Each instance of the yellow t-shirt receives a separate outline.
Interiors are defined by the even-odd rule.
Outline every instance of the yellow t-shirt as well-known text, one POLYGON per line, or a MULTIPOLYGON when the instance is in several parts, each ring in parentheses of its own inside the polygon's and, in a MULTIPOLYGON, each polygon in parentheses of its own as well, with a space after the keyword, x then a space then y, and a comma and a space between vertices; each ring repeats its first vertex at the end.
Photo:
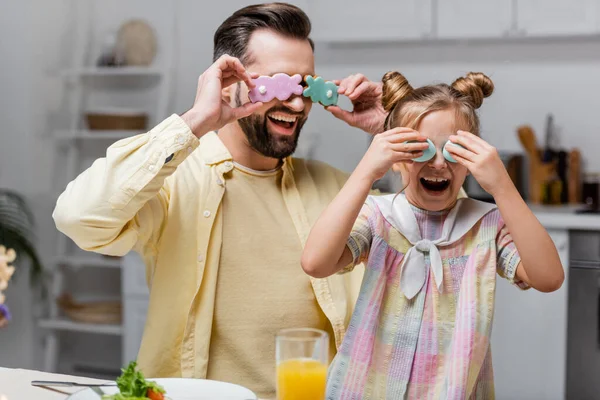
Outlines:
POLYGON ((217 285, 207 378, 239 384, 253 390, 259 398, 274 398, 276 377, 275 370, 275 335, 280 329, 306 327, 325 330, 333 338, 331 325, 318 305, 308 276, 303 271, 300 264, 302 248, 301 243, 285 204, 281 189, 282 169, 266 172, 254 171, 237 164, 226 182, 226 189, 222 204, 223 226, 223 237, 217 285))

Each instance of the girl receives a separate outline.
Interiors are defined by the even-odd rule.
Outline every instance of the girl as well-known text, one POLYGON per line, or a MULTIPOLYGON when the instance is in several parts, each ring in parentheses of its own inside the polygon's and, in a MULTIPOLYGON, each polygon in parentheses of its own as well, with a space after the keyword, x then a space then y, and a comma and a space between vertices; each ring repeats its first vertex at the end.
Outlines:
POLYGON ((413 89, 401 73, 389 72, 383 78, 383 104, 388 114, 384 132, 378 135, 342 190, 320 217, 311 231, 302 256, 302 267, 307 274, 319 278, 348 271, 365 261, 366 269, 359 298, 346 335, 330 368, 327 387, 327 399, 492 399, 494 395, 490 345, 496 273, 523 289, 531 287, 546 292, 559 289, 565 276, 554 243, 516 190, 495 149, 479 137, 479 122, 476 111, 493 90, 493 82, 482 73, 471 73, 449 85, 441 84, 413 89), (401 174, 405 187, 402 194, 385 196, 368 196, 371 185, 391 167, 401 174), (495 198, 495 205, 476 201, 459 195, 468 172, 495 198))

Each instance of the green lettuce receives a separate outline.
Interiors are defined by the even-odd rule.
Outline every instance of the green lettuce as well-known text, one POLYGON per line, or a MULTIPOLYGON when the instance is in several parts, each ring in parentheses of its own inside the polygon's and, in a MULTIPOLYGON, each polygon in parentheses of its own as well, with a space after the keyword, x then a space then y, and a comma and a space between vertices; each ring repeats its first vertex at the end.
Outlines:
POLYGON ((143 375, 142 372, 137 369, 137 363, 133 361, 124 369, 122 369, 122 374, 117 378, 116 382, 119 389, 120 393, 113 395, 109 395, 103 396, 103 400, 148 400, 147 393, 149 389, 159 393, 165 393, 164 388, 155 382, 146 380, 143 375))

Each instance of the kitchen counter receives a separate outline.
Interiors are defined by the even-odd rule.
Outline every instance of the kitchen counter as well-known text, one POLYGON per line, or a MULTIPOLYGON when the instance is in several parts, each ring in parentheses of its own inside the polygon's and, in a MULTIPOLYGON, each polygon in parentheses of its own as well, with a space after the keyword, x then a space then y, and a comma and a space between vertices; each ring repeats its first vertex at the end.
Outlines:
POLYGON ((531 210, 532 210, 542 225, 547 229, 582 230, 600 230, 600 213, 576 214, 575 210, 582 209, 582 205, 573 206, 569 205, 553 206, 528 204, 531 210))

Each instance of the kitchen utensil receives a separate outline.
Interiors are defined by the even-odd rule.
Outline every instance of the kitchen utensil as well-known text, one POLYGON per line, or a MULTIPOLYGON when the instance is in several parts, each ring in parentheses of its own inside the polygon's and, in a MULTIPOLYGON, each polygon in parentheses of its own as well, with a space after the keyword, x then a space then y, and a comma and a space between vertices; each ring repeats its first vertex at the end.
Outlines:
POLYGON ((539 156, 539 152, 538 147, 536 141, 535 134, 532 128, 528 126, 523 126, 518 128, 518 135, 521 143, 528 155, 533 159, 537 159, 539 156))
POLYGON ((35 380, 30 382, 32 386, 39 386, 62 387, 105 387, 116 386, 116 382, 98 383, 83 383, 64 381, 47 381, 35 380))
POLYGON ((567 175, 568 171, 568 152, 560 150, 557 155, 557 172, 558 178, 561 182, 562 189, 560 195, 560 203, 564 204, 568 203, 569 184, 567 175))
POLYGON ((538 147, 533 129, 529 126, 520 126, 517 131, 520 142, 528 155, 529 161, 529 201, 535 204, 541 204, 544 197, 545 186, 555 172, 556 166, 556 162, 546 163, 542 163, 540 151, 538 147))
POLYGON ((552 148, 553 134, 553 115, 548 113, 546 121, 545 139, 545 143, 544 150, 542 156, 542 162, 545 163, 551 162, 554 158, 554 152, 552 148))
POLYGON ((569 195, 568 196, 570 204, 577 204, 581 203, 581 155, 578 149, 574 149, 569 153, 568 162, 569 165, 568 170, 568 178, 569 183, 568 190, 569 195))

